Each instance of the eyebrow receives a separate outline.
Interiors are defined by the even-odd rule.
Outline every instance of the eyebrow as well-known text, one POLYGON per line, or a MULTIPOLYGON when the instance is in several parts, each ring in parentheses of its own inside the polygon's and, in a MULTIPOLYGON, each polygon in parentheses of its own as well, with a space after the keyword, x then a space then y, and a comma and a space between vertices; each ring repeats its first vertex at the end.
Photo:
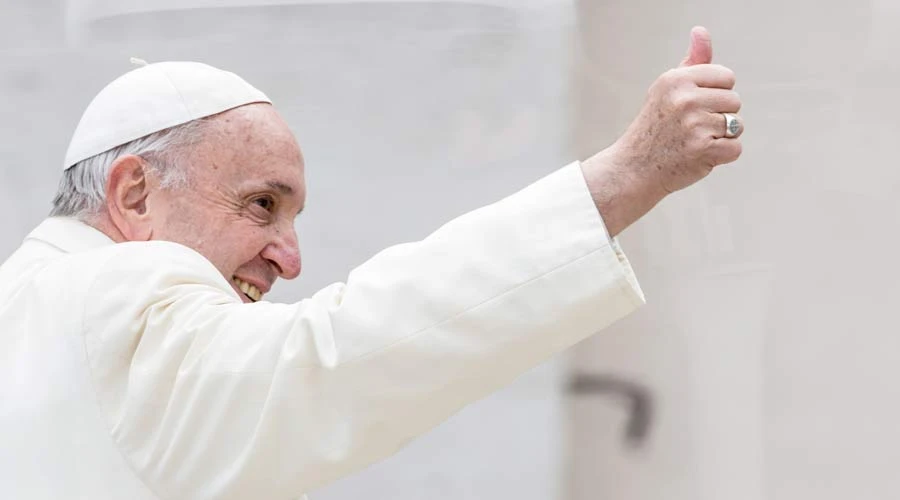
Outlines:
POLYGON ((272 180, 266 182, 266 185, 270 188, 279 192, 284 195, 289 196, 294 193, 294 189, 290 186, 281 182, 277 181, 270 181, 272 180))

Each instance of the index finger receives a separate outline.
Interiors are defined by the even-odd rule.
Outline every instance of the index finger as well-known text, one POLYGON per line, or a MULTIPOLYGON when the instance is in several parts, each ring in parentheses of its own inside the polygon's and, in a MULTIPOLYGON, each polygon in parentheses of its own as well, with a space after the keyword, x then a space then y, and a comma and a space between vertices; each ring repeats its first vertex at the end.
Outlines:
POLYGON ((724 66, 715 64, 701 64, 692 66, 680 68, 680 70, 685 72, 689 78, 699 87, 730 89, 734 88, 736 80, 735 73, 730 69, 724 66))

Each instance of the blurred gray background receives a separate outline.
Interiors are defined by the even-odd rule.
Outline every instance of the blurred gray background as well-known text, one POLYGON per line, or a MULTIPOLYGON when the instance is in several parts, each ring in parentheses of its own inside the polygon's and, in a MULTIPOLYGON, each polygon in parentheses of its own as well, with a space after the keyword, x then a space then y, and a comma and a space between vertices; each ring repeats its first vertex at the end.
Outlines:
POLYGON ((131 68, 129 56, 152 61, 199 60, 238 73, 269 94, 291 125, 307 157, 309 209, 298 223, 305 270, 299 281, 278 285, 271 300, 295 301, 336 280, 385 246, 421 238, 451 218, 511 193, 568 162, 586 157, 611 143, 635 115, 653 78, 682 59, 692 25, 704 25, 712 31, 716 61, 736 70, 747 125, 743 157, 690 189, 671 197, 621 237, 648 297, 648 306, 619 324, 520 378, 510 387, 471 406, 397 455, 310 495, 313 500, 387 499, 656 500, 827 500, 900 498, 900 332, 894 316, 900 301, 900 204, 897 160, 900 3, 893 0, 784 1, 646 0, 339 1, 183 0, 0 0, 0 260, 48 213, 68 141, 84 107, 102 86, 131 68), (651 406, 638 416, 618 387, 633 387, 651 406), (600 391, 568 389, 578 377, 600 377, 600 391), (649 417, 647 434, 626 439, 627 425, 649 417))

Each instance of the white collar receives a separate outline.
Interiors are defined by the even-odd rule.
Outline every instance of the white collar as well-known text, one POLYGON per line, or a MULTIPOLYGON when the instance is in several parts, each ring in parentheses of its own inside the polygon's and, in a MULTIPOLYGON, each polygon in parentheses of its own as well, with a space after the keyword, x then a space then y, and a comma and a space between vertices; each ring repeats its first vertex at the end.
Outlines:
POLYGON ((27 236, 26 240, 37 240, 51 245, 67 253, 72 253, 84 251, 104 246, 115 244, 113 240, 99 230, 77 219, 70 217, 51 217, 46 219, 27 236))

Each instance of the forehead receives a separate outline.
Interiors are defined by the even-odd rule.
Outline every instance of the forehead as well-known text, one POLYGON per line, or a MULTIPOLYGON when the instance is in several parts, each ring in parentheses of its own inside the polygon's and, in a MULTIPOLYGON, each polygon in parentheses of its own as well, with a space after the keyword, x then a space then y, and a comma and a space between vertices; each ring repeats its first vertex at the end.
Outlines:
POLYGON ((218 181, 228 183, 234 186, 263 184, 285 195, 305 195, 304 160, 295 138, 287 125, 270 104, 253 104, 228 111, 211 119, 203 139, 195 148, 192 160, 206 167, 201 169, 207 174, 214 176, 218 181))

